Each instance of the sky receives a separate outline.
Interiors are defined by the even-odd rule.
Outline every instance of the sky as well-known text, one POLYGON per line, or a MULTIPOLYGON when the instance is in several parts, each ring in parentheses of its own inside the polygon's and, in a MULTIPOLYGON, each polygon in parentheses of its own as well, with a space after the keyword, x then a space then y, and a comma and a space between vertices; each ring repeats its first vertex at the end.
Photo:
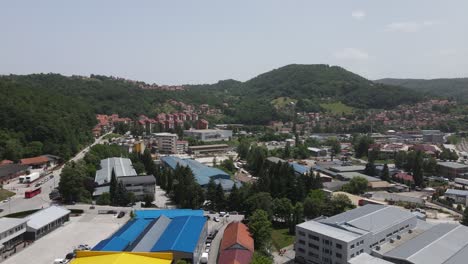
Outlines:
POLYGON ((0 1, 0 74, 60 73, 66 75, 85 75, 94 74, 109 75, 159 84, 187 84, 212 83, 226 79, 247 80, 267 71, 289 64, 323 64, 338 65, 370 79, 391 78, 443 78, 468 77, 468 1, 462 0, 240 0, 233 1, 221 0, 151 0, 145 1, 93 0, 65 1, 61 0, 0 1))

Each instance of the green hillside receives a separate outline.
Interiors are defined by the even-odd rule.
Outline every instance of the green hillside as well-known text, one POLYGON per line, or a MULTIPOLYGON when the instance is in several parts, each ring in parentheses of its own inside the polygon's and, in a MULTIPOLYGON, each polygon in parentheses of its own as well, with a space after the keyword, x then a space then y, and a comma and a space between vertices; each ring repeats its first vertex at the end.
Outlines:
POLYGON ((432 79, 428 80, 420 79, 394 79, 389 78, 377 80, 374 82, 383 84, 400 86, 404 87, 433 96, 436 96, 458 100, 464 102, 468 102, 468 78, 439 79, 432 79))

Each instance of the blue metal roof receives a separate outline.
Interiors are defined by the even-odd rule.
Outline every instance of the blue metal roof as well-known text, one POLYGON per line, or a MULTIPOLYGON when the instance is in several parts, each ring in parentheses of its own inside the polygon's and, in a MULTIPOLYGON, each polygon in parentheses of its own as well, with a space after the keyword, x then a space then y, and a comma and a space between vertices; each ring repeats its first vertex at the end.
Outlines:
POLYGON ((293 168, 295 172, 301 174, 305 174, 309 172, 310 170, 310 168, 306 166, 301 165, 295 162, 289 162, 289 163, 293 168))
POLYGON ((164 210, 136 210, 135 213, 135 218, 138 219, 144 218, 145 219, 154 219, 159 217, 162 215, 167 216, 165 217, 172 218, 182 216, 203 216, 204 214, 203 210, 181 209, 168 209, 164 210))
POLYGON ((208 185, 210 178, 219 179, 230 179, 230 175, 223 171, 219 169, 207 166, 199 162, 192 159, 182 159, 177 157, 171 156, 160 157, 162 161, 166 164, 173 169, 175 169, 177 165, 185 167, 189 167, 192 171, 197 182, 201 185, 208 185))
POLYGON ((169 251, 176 251, 192 253, 194 252, 196 247, 197 247, 198 241, 206 223, 206 218, 202 216, 184 216, 174 218, 160 238, 156 243, 151 250, 152 252, 169 251))
POLYGON ((128 222, 108 239, 102 241, 95 246, 92 250, 107 251, 123 251, 129 244, 134 242, 143 232, 150 223, 155 220, 151 219, 135 219, 137 220, 132 220, 128 222))

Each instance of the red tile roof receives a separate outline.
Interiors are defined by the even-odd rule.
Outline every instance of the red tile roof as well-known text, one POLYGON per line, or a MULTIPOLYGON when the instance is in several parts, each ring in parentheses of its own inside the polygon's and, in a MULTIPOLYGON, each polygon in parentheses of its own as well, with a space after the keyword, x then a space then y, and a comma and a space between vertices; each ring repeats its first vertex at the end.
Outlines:
POLYGON ((10 160, 5 160, 7 159, 0 161, 0 165, 11 164, 15 163, 14 162, 10 160))
POLYGON ((398 173, 393 176, 398 179, 401 179, 405 181, 409 181, 414 182, 413 176, 402 172, 398 173))
POLYGON ((48 162, 48 158, 44 156, 37 156, 39 157, 35 157, 22 159, 20 161, 21 164, 30 165, 35 165, 44 164, 48 162))
POLYGON ((220 253, 218 260, 218 264, 247 264, 251 263, 253 253, 247 250, 233 249, 235 250, 225 250, 220 253))
POLYGON ((239 245, 248 250, 254 253, 254 241, 249 232, 247 226, 240 222, 231 222, 226 228, 224 232, 221 244, 220 250, 225 250, 234 246, 239 245))

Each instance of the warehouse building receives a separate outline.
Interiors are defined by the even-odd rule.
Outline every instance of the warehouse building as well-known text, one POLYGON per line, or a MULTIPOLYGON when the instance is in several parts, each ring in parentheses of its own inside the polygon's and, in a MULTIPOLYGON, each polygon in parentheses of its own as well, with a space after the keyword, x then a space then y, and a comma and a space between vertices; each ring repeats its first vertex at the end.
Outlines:
POLYGON ((232 135, 232 130, 207 129, 193 129, 189 130, 184 130, 184 136, 193 138, 204 142, 215 141, 227 141, 231 139, 233 134, 232 135))
POLYGON ((223 153, 224 153, 228 151, 229 147, 227 144, 213 144, 211 145, 207 145, 191 146, 188 148, 190 154, 196 154, 194 155, 203 154, 223 153))
POLYGON ((466 190, 451 189, 447 189, 444 195, 446 197, 444 198, 449 198, 453 200, 456 203, 467 205, 468 203, 468 191, 466 190))
POLYGON ((2 217, 0 220, 0 257, 7 256, 14 253, 16 246, 24 241, 24 234, 26 231, 26 225, 27 219, 13 218, 2 217))
POLYGON ((69 220, 70 214, 70 210, 62 207, 55 206, 51 206, 26 217, 27 223, 27 229, 24 235, 25 240, 36 240, 45 235, 51 232, 56 229, 69 220))
POLYGON ((230 179, 230 175, 227 173, 219 169, 207 166, 195 160, 191 159, 182 159, 178 157, 172 156, 168 156, 164 157, 160 157, 163 164, 173 170, 175 170, 178 165, 184 167, 189 167, 192 171, 197 182, 197 183, 203 187, 207 186, 211 178, 213 178, 216 184, 221 184, 224 190, 228 191, 232 189, 233 185, 237 183, 230 179))
POLYGON ((437 170, 440 176, 446 177, 452 179, 459 177, 463 177, 465 175, 464 174, 468 173, 468 165, 455 162, 438 162, 437 165, 437 170))
POLYGON ((220 254, 217 263, 222 264, 232 264, 230 263, 246 264, 250 263, 252 259, 254 251, 254 241, 250 234, 246 225, 240 222, 231 222, 226 228, 224 232, 220 247, 220 254))
POLYGON ((398 237, 403 233, 416 227, 417 221, 416 216, 409 212, 395 207, 368 204, 362 207, 358 208, 327 218, 305 222, 296 226, 296 239, 295 244, 296 256, 296 260, 301 263, 346 263, 351 259, 365 253, 371 254, 373 248, 378 246, 398 237))
POLYGON ((28 165, 18 164, 3 164, 1 165, 0 166, 0 184, 4 184, 17 177, 26 173, 29 167, 28 165))
POLYGON ((110 191, 110 183, 113 172, 118 182, 122 182, 127 191, 134 193, 137 200, 143 200, 146 195, 154 196, 156 187, 156 181, 154 175, 138 175, 132 165, 131 159, 126 158, 114 157, 101 160, 100 167, 102 168, 96 172, 95 181, 97 185, 93 193, 93 198, 97 198, 104 193, 110 191))
POLYGON ((136 211, 135 218, 128 222, 109 238, 102 241, 96 245, 92 250, 97 251, 134 252, 168 252, 173 254, 174 261, 185 260, 191 263, 198 263, 207 235, 207 222, 202 210, 146 210, 144 211, 136 211))

